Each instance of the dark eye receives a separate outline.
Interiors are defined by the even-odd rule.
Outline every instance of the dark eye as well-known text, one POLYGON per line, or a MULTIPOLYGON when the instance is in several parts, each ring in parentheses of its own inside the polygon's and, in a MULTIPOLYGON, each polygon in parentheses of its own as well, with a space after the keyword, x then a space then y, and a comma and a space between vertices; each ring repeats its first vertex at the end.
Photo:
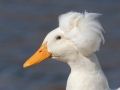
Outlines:
POLYGON ((61 36, 57 36, 56 39, 56 40, 60 40, 61 38, 61 36))

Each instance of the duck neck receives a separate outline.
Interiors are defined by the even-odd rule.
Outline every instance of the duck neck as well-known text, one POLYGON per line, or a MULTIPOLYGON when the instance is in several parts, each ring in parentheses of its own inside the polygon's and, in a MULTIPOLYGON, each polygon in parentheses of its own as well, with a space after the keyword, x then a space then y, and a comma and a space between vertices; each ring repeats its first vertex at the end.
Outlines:
POLYGON ((73 59, 72 57, 72 60, 69 60, 68 65, 70 66, 71 70, 71 72, 68 79, 67 84, 67 89, 65 90, 110 90, 108 84, 107 80, 100 66, 97 58, 95 54, 94 53, 92 54, 87 57, 84 56, 80 54, 76 54, 77 56, 73 59))

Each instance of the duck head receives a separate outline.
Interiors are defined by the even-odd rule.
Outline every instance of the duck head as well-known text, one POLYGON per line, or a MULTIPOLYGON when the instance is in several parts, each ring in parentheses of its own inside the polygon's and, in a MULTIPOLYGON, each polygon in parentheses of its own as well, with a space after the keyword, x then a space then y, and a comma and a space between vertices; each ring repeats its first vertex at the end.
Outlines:
POLYGON ((43 42, 43 44, 41 46, 32 57, 31 57, 24 63, 23 67, 27 67, 33 65, 34 65, 48 58, 51 58, 65 62, 67 62, 68 58, 74 53, 74 54, 77 53, 77 52, 74 46, 71 41, 67 39, 64 35, 64 32, 62 31, 58 28, 52 31, 48 34, 43 42))
POLYGON ((68 62, 69 60, 69 58, 73 58, 77 53, 84 55, 82 56, 87 56, 99 50, 99 47, 102 40, 104 43, 104 39, 102 33, 103 28, 102 27, 98 21, 97 18, 100 14, 94 13, 89 13, 85 12, 84 14, 75 12, 70 12, 65 14, 64 14, 59 17, 59 27, 55 29, 49 33, 48 34, 45 38, 42 45, 33 56, 28 59, 24 64, 23 67, 25 68, 29 66, 31 66, 37 64, 42 61, 48 58, 51 58, 65 62, 68 62))

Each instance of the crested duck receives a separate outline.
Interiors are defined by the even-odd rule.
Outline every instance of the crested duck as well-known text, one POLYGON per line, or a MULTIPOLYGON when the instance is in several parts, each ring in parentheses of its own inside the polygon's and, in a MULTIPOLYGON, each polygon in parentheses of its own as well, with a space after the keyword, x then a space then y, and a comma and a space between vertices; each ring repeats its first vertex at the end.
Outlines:
MULTIPOLYGON (((98 51, 100 46, 101 42, 105 42, 102 32, 104 31, 101 25, 98 20, 98 17, 101 15, 97 13, 90 13, 86 12, 84 13, 72 12, 68 12, 68 13, 60 15, 59 18, 59 27, 51 31, 45 38, 42 45, 35 54, 26 61, 23 66, 24 68, 37 64, 42 61, 48 58, 52 58, 57 60, 65 62, 70 66, 71 70, 71 72, 69 76, 67 81, 67 85, 66 90, 111 90, 109 87, 108 82, 101 68, 98 60, 95 54, 96 51, 98 51)), ((120 87, 119 89, 116 90, 120 90, 120 87)))

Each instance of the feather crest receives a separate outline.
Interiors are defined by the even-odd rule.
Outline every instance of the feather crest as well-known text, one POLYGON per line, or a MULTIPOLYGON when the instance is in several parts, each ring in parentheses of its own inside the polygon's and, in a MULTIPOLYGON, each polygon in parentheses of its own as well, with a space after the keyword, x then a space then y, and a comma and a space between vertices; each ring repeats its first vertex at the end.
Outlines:
POLYGON ((99 50, 99 47, 102 40, 103 44, 105 41, 103 36, 102 31, 104 31, 102 27, 97 18, 102 14, 94 13, 89 13, 85 11, 85 13, 69 12, 65 14, 63 14, 60 16, 59 17, 59 28, 64 32, 67 39, 68 39, 74 44, 78 51, 84 55, 88 55, 99 50))

